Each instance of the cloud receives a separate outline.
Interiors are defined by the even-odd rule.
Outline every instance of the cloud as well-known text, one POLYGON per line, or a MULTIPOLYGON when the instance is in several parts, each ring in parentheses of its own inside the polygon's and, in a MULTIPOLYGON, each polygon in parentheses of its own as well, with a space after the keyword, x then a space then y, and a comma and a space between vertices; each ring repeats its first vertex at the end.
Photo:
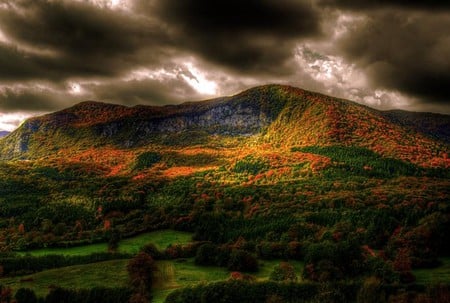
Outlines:
POLYGON ((443 1, 357 0, 118 0, 0 0, 0 112, 45 112, 57 110, 88 99, 131 105, 140 104, 162 105, 234 94, 253 86, 271 83, 288 84, 349 99, 380 108, 400 107, 406 109, 449 112, 450 88, 450 33, 450 4, 443 1))
POLYGON ((70 100, 74 98, 68 98, 64 90, 49 83, 25 83, 27 84, 4 85, 0 87, 0 111, 6 111, 37 112, 50 111, 63 108, 71 104, 70 100))
POLYGON ((0 130, 12 131, 18 127, 25 119, 29 118, 34 115, 33 114, 27 113, 17 112, 19 113, 8 114, 4 114, 0 113, 0 130))
POLYGON ((136 66, 144 64, 159 64, 168 50, 168 37, 156 22, 152 22, 149 18, 140 18, 120 10, 115 10, 95 5, 89 2, 81 2, 64 0, 58 1, 32 0, 6 1, 6 5, 0 7, 0 28, 3 34, 13 47, 3 44, 1 50, 0 70, 10 71, 9 77, 15 79, 47 78, 55 81, 62 78, 78 76, 114 76, 136 66), (17 64, 18 72, 12 71, 17 64), (14 57, 16 61, 6 61, 14 57), (43 50, 49 54, 43 55, 43 50))
POLYGON ((448 55, 450 51, 450 38, 448 29, 450 28, 450 15, 443 13, 439 14, 420 12, 409 14, 393 11, 384 11, 378 13, 374 13, 358 26, 352 27, 335 43, 341 54, 348 62, 354 62, 359 68, 363 69, 370 82, 369 85, 402 92, 421 99, 425 102, 446 103, 450 101, 450 61, 448 55))
POLYGON ((200 0, 183 0, 145 1, 135 1, 135 10, 152 14, 168 28, 179 48, 195 54, 205 60, 218 64, 223 67, 246 74, 258 73, 273 74, 282 74, 291 73, 290 62, 293 56, 294 42, 299 39, 320 35, 320 21, 318 12, 313 8, 309 1, 295 0, 220 0, 216 1, 200 0))
POLYGON ((450 9, 450 4, 448 1, 436 0, 426 0, 428 1, 420 0, 363 0, 365 1, 357 0, 319 0, 319 3, 323 5, 329 5, 334 6, 340 8, 358 10, 370 10, 380 8, 387 8, 385 7, 408 9, 416 9, 435 10, 450 9))

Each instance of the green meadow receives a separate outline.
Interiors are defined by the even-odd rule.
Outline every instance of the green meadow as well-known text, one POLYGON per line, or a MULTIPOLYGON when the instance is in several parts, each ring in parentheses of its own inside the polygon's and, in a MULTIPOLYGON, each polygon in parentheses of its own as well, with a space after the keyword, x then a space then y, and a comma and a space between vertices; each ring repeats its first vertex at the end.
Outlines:
MULTIPOLYGON (((126 286, 128 282, 128 278, 126 267, 128 260, 113 260, 89 264, 65 267, 56 269, 48 270, 31 275, 1 279, 0 283, 15 290, 23 287, 33 289, 38 296, 44 297, 52 287, 59 286, 64 288, 81 289, 86 289, 94 287, 108 287, 113 288, 126 286)), ((224 268, 213 266, 196 266, 193 258, 188 259, 184 259, 157 261, 158 272, 156 274, 156 280, 153 289, 154 302, 163 302, 166 296, 175 289, 198 284, 225 280, 229 278, 230 272, 224 268)), ((279 264, 280 260, 271 260, 269 261, 260 261, 260 269, 254 275, 257 280, 268 280, 270 274, 273 270, 275 266, 279 264)), ((303 267, 303 262, 293 261, 291 263, 295 268, 300 280, 300 274, 303 267)))
MULTIPOLYGON (((142 234, 134 237, 122 239, 119 243, 118 252, 134 254, 138 252, 140 248, 149 243, 154 243, 160 250, 164 249, 171 244, 185 244, 191 241, 192 235, 191 233, 169 230, 162 230, 142 234)), ((97 243, 88 245, 78 246, 67 248, 47 248, 34 250, 30 250, 25 252, 21 252, 22 255, 28 254, 34 256, 54 255, 77 256, 88 255, 93 253, 104 252, 108 251, 107 243, 97 243)))

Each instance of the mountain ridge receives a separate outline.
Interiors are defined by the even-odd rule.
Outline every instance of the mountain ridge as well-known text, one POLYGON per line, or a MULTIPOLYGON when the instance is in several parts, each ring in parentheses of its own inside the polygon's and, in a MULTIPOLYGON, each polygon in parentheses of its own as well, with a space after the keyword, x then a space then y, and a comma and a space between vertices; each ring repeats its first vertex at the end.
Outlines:
POLYGON ((155 144, 160 145, 181 144, 181 136, 187 145, 193 145, 197 143, 219 141, 225 137, 234 137, 245 143, 260 144, 268 143, 278 147, 306 146, 317 145, 353 145, 367 148, 384 155, 420 164, 434 162, 437 166, 447 162, 445 155, 448 148, 449 136, 447 126, 450 120, 450 116, 442 115, 437 116, 441 121, 433 125, 433 114, 423 113, 418 114, 392 111, 381 111, 350 101, 336 98, 290 86, 280 85, 266 85, 249 89, 236 95, 195 102, 186 102, 178 105, 158 106, 147 106, 139 105, 131 107, 94 101, 85 101, 64 110, 27 120, 23 125, 0 142, 1 159, 28 158, 38 158, 56 153, 60 149, 75 148, 81 150, 93 147, 112 145, 118 148, 135 148, 155 144))

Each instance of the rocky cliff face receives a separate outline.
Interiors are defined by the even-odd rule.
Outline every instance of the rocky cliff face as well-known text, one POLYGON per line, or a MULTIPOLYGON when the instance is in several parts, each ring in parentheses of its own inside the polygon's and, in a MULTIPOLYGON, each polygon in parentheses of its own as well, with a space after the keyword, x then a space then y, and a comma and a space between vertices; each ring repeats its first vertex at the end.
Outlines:
POLYGON ((90 101, 81 103, 71 108, 58 112, 28 120, 23 125, 0 144, 1 158, 6 159, 21 157, 30 157, 41 156, 46 151, 80 145, 96 145, 113 144, 125 147, 131 147, 144 144, 154 137, 159 135, 199 131, 207 135, 244 136, 256 134, 271 124, 281 110, 283 101, 271 99, 267 94, 275 94, 282 88, 278 86, 270 86, 263 89, 250 90, 232 97, 222 98, 207 101, 187 103, 176 106, 155 107, 145 106, 127 107, 90 101))

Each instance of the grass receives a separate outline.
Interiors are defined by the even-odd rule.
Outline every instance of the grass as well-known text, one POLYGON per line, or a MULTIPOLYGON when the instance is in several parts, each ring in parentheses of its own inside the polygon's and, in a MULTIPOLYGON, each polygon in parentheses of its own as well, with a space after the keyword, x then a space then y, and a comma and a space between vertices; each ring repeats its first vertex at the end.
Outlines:
POLYGON ((58 286, 66 288, 87 289, 95 287, 110 287, 112 288, 125 286, 128 280, 126 269, 127 260, 111 260, 113 261, 97 262, 99 263, 72 266, 49 270, 26 276, 0 279, 0 284, 11 287, 15 291, 22 287, 33 289, 38 296, 44 297, 52 286, 58 286))
POLYGON ((421 269, 413 270, 413 274, 415 275, 417 283, 427 285, 432 284, 443 283, 447 284, 450 283, 450 258, 441 258, 442 265, 436 268, 430 269, 421 269))
MULTIPOLYGON (((163 231, 158 231, 146 233, 130 238, 123 239, 120 241, 118 251, 122 253, 128 253, 133 254, 137 253, 142 246, 149 243, 153 243, 160 249, 164 249, 171 244, 184 244, 190 242, 192 237, 191 233, 169 230, 161 230, 163 231)), ((33 256, 54 255, 59 255, 74 256, 87 255, 99 252, 107 252, 107 243, 98 243, 94 244, 65 248, 49 248, 26 251, 21 253, 22 255, 29 254, 33 256)))
MULTIPOLYGON (((0 284, 11 287, 15 291, 22 287, 33 289, 38 296, 44 297, 52 286, 60 286, 65 288, 86 289, 94 287, 122 287, 127 285, 128 278, 126 268, 128 260, 114 260, 84 265, 79 265, 49 270, 26 276, 0 279, 0 284)), ((153 291, 154 298, 152 302, 163 303, 167 295, 175 289, 198 284, 225 280, 229 278, 230 274, 228 270, 224 268, 211 266, 196 266, 193 258, 187 259, 157 261, 157 266, 159 270, 156 274, 156 280, 153 291)), ((259 280, 267 280, 274 267, 279 264, 280 260, 272 260, 270 261, 260 261, 260 270, 253 275, 259 280)), ((297 274, 300 275, 303 264, 297 261, 293 261, 292 263, 296 269, 297 274)))
MULTIPOLYGON (((158 275, 158 281, 154 286, 152 303, 163 303, 168 294, 175 289, 195 285, 201 283, 207 283, 221 281, 228 279, 230 275, 230 272, 224 268, 212 266, 196 266, 193 259, 181 259, 173 261, 158 261, 158 267, 160 271, 158 275)), ((260 262, 260 267, 258 272, 252 274, 259 280, 263 281, 268 279, 275 266, 279 264, 281 260, 273 260, 267 261, 265 260, 260 262)), ((291 261, 299 277, 299 281, 301 281, 301 272, 303 268, 303 263, 298 261, 291 261)))
POLYGON ((162 261, 158 262, 158 267, 160 271, 158 275, 158 282, 155 284, 153 294, 154 297, 152 302, 162 303, 168 294, 175 289, 198 284, 204 282, 211 282, 225 280, 229 277, 229 273, 227 269, 218 267, 208 266, 196 266, 193 259, 181 259, 183 260, 167 261, 162 261))

